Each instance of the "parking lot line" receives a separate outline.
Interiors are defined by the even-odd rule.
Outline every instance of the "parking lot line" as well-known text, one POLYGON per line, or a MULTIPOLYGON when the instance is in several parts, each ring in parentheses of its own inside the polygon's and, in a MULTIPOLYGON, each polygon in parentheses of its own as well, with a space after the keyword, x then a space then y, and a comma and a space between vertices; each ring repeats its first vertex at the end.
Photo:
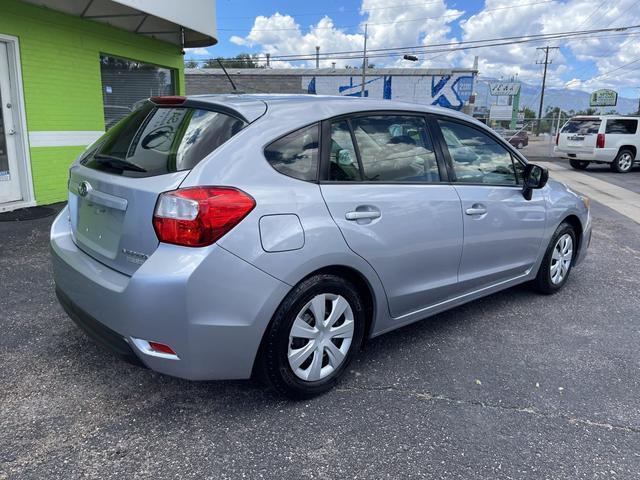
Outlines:
POLYGON ((578 192, 587 196, 592 200, 614 210, 640 224, 640 194, 580 172, 568 169, 558 163, 546 162, 536 162, 543 166, 548 168, 551 173, 551 178, 566 183, 569 187, 578 192))

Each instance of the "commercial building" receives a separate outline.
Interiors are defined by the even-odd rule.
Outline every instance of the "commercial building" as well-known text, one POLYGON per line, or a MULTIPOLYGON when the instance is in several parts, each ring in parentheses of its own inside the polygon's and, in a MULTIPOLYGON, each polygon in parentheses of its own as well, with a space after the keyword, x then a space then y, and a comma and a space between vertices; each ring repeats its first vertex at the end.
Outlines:
POLYGON ((68 167, 82 150, 101 135, 107 127, 129 112, 136 101, 158 94, 184 94, 185 87, 182 51, 184 47, 208 46, 216 43, 215 0, 189 0, 189 9, 173 0, 1 0, 0 5, 0 194, 0 211, 65 200, 68 167))
MULTIPOLYGON (((357 69, 226 69, 238 90, 247 93, 298 93, 361 96, 383 99, 391 99, 424 104, 432 104, 464 111, 472 112, 472 106, 474 83, 477 69, 435 69, 401 68, 367 69, 363 89, 362 84, 362 71, 357 69)), ((185 69, 187 94, 228 93, 234 90, 222 69, 185 69)))

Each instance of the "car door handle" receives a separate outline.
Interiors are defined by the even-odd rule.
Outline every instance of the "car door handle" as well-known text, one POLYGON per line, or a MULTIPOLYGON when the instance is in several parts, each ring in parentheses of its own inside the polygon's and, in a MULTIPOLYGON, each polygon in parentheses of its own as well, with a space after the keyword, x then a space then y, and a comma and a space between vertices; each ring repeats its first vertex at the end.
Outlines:
POLYGON ((345 219, 355 221, 353 220, 368 219, 375 219, 381 217, 381 212, 375 210, 371 211, 352 211, 345 213, 345 219))
POLYGON ((483 215, 487 213, 487 209, 483 205, 475 204, 470 208, 466 209, 465 212, 468 215, 483 215))

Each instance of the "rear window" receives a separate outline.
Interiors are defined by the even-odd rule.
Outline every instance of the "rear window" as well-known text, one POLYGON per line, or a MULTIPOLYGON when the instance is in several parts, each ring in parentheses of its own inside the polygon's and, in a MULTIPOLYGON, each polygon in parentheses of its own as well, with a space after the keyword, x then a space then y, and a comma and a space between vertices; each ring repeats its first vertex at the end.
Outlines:
POLYGON ((607 120, 605 133, 610 134, 635 134, 637 130, 638 121, 635 119, 611 119, 607 120))
POLYGON ((570 119, 564 126, 561 131, 561 133, 591 134, 597 134, 601 123, 601 119, 570 119))
POLYGON ((213 111, 187 107, 158 107, 150 102, 145 103, 121 120, 93 145, 87 151, 79 162, 90 168, 130 177, 147 177, 191 169, 209 154, 242 129, 245 125, 243 121, 229 115, 213 111))

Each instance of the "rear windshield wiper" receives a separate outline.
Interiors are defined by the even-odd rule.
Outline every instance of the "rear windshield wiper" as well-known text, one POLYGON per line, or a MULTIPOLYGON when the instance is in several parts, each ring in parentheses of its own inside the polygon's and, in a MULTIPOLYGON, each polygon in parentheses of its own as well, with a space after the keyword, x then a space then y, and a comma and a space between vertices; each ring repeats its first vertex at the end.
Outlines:
POLYGON ((122 170, 127 170, 139 172, 146 172, 147 170, 140 166, 136 164, 111 155, 103 154, 95 154, 93 158, 100 163, 105 164, 115 169, 122 170))

